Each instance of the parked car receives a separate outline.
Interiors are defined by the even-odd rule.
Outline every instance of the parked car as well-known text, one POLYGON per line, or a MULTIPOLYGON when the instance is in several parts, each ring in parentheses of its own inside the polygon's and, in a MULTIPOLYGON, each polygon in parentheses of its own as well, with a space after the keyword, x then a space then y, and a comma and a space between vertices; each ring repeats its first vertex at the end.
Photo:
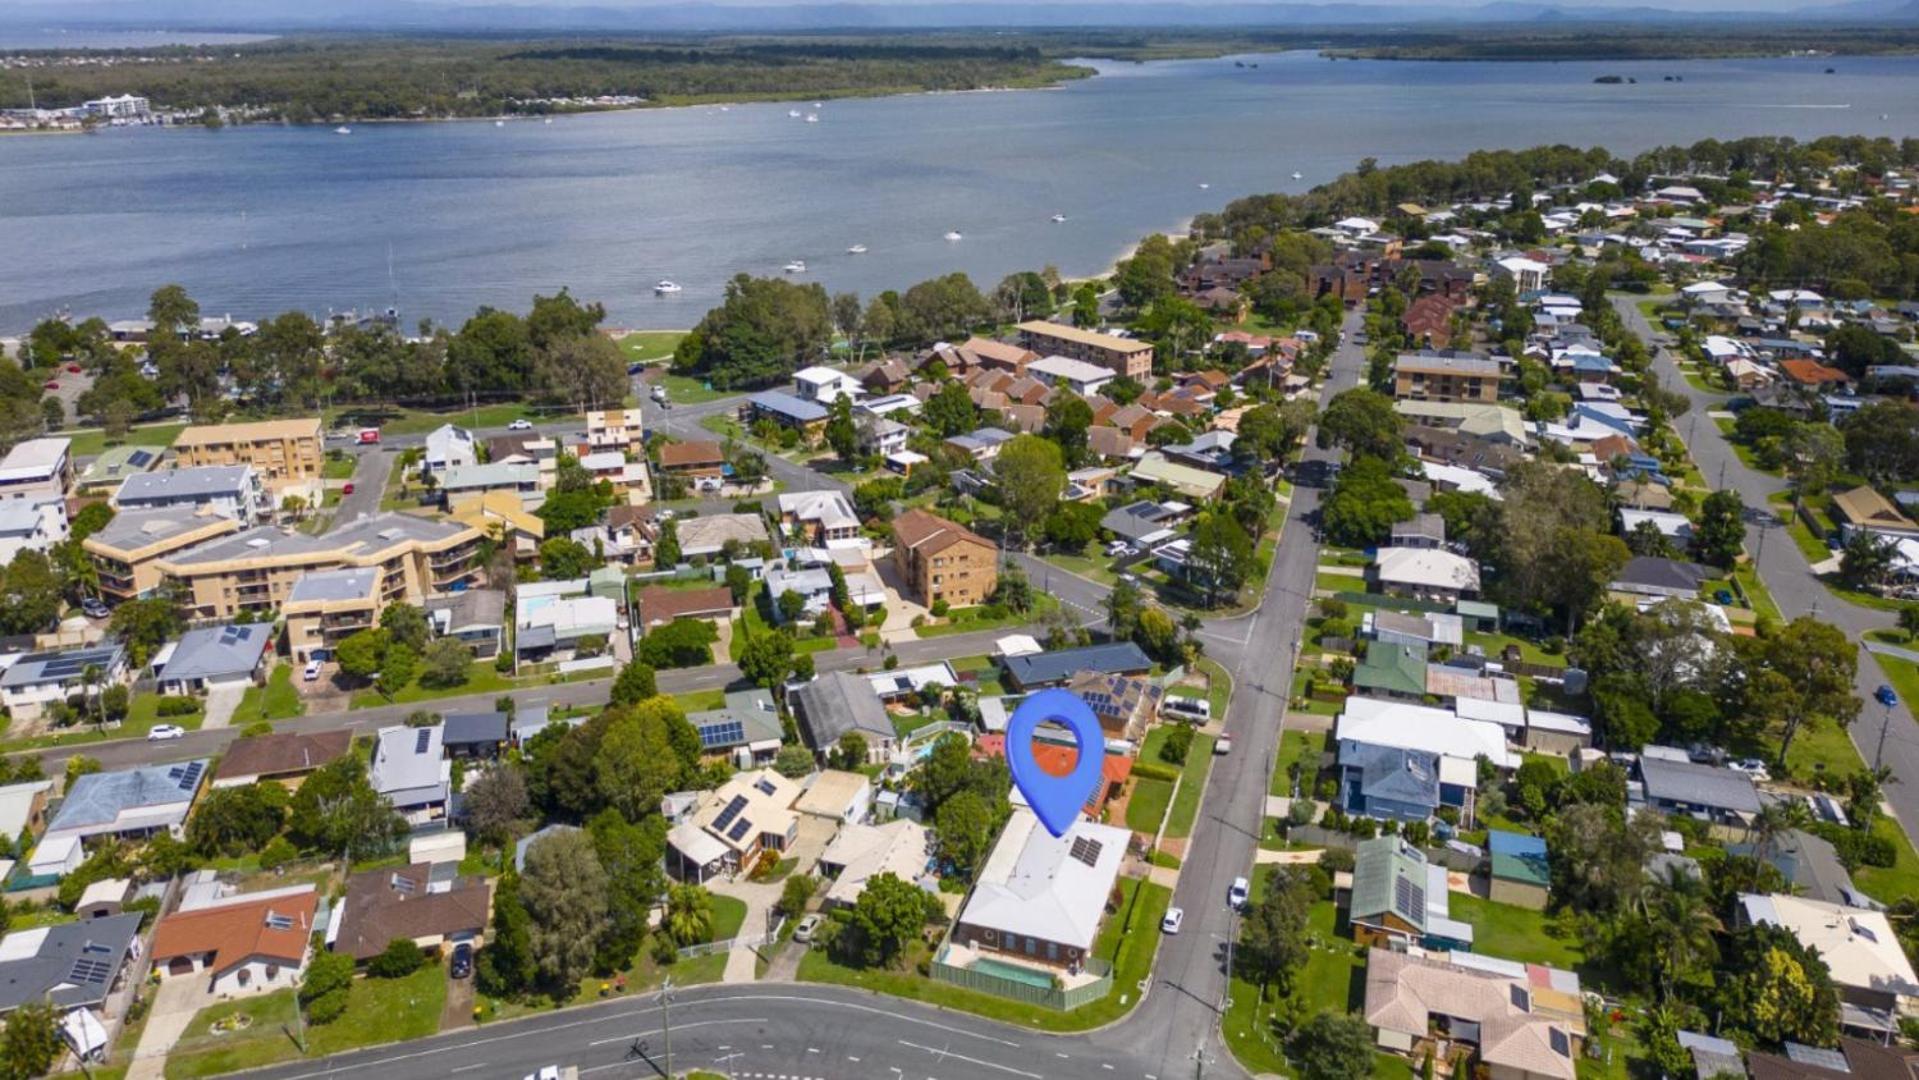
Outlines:
POLYGON ((530 420, 523 418, 519 418, 510 422, 507 426, 508 431, 523 431, 532 430, 534 425, 530 420))
POLYGON ((450 974, 453 979, 465 979, 471 974, 473 961, 473 949, 470 943, 463 942, 456 946, 451 955, 450 974))
POLYGON ((321 660, 314 659, 308 662, 304 669, 303 680, 307 682, 318 681, 323 667, 321 660))
POLYGON ((1176 696, 1166 698, 1161 707, 1162 712, 1170 712, 1181 716, 1207 720, 1211 718, 1210 703, 1206 698, 1176 696))
POLYGON ((1178 933, 1183 923, 1183 908, 1173 907, 1168 909, 1162 920, 1161 928, 1163 932, 1170 935, 1178 933))
POLYGON ((47 390, 58 390, 61 384, 56 380, 49 380, 43 384, 43 388, 47 390))
POLYGON ((1223 735, 1215 741, 1213 751, 1216 756, 1224 756, 1230 753, 1232 746, 1232 741, 1230 736, 1223 735))
POLYGON ((1732 770, 1746 774, 1756 781, 1770 781, 1769 768, 1763 760, 1755 758, 1749 758, 1730 762, 1727 767, 1732 770))
POLYGON ((66 369, 69 373, 76 374, 82 373, 82 367, 78 364, 67 364, 66 369))
POLYGON ((357 443, 364 445, 377 445, 380 441, 380 432, 378 428, 363 428, 357 434, 357 443))
POLYGON ((153 727, 147 732, 147 741, 164 741, 182 738, 187 734, 186 729, 182 726, 170 724, 160 724, 153 727))
POLYGON ((342 494, 348 496, 354 494, 355 490, 355 486, 353 482, 349 481, 342 486, 342 494))
POLYGON ((1889 685, 1882 684, 1874 691, 1874 697, 1876 701, 1887 708, 1897 707, 1898 697, 1889 685))
POLYGON ((81 611, 89 618, 105 618, 111 614, 111 609, 102 600, 92 597, 85 597, 80 604, 81 611))
POLYGON ((823 916, 819 914, 810 914, 803 917, 796 927, 793 937, 794 941, 803 944, 810 943, 823 920, 823 916))
POLYGON ((1249 880, 1242 876, 1234 879, 1229 888, 1227 899, 1229 906, 1236 909, 1245 906, 1249 898, 1249 880))
POLYGON ((1130 551, 1131 546, 1126 540, 1114 540, 1106 545, 1104 550, 1107 557, 1122 557, 1130 551))

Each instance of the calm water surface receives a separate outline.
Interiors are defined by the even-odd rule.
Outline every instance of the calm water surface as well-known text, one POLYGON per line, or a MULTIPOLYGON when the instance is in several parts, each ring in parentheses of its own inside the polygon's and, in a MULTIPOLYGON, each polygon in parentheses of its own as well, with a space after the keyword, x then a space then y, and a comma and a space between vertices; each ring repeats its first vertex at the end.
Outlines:
POLYGON ((1243 193, 1305 189, 1374 156, 1385 164, 1551 142, 1604 146, 1621 154, 1713 136, 1919 133, 1919 58, 1529 64, 1338 62, 1292 53, 1245 58, 1256 70, 1220 60, 1100 66, 1102 76, 1048 91, 918 96, 825 103, 816 124, 788 117, 788 104, 658 110, 509 123, 361 124, 344 137, 325 127, 105 132, 92 136, 0 138, 0 330, 17 331, 56 309, 115 318, 139 314, 157 283, 183 282, 210 312, 242 316, 398 305, 406 319, 460 320, 481 304, 523 308, 532 293, 562 287, 606 302, 617 325, 689 327, 740 270, 770 275, 795 258, 830 289, 869 293, 961 269, 986 288, 1008 271, 1052 264, 1068 275, 1098 273, 1148 230, 1172 228, 1243 193), (662 277, 680 282, 685 292, 660 299, 650 289, 662 277), (1606 73, 1636 76, 1638 85, 1594 85, 1606 73))

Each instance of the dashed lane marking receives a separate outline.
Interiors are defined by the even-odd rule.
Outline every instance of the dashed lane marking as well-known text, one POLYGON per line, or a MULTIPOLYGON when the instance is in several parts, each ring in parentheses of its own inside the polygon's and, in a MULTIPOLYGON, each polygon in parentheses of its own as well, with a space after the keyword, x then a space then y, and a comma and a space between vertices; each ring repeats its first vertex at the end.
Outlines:
POLYGON ((1042 1080, 1041 1074, 1025 1071, 1000 1064, 971 1057, 950 1051, 926 1046, 904 1040, 896 1040, 900 1045, 937 1055, 942 1060, 949 1059, 998 1070, 1009 1074, 1026 1077, 1032 1080, 1042 1080))
MULTIPOLYGON (((704 1020, 674 1025, 674 1031, 703 1026, 746 1023, 767 1023, 767 1018, 729 1018, 725 1019, 704 1020)), ((636 1039, 647 1037, 656 1032, 649 1030, 629 1035, 590 1041, 587 1046, 598 1046, 612 1043, 631 1042, 636 1039)))

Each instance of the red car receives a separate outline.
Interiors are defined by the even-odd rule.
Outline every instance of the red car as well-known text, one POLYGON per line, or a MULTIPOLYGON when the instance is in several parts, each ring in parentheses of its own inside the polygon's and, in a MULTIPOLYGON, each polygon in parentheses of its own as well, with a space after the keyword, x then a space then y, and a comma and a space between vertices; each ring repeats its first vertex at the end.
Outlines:
POLYGON ((81 366, 77 364, 69 364, 67 367, 67 372, 75 374, 80 374, 82 370, 81 366))
POLYGON ((51 380, 43 384, 43 388, 47 390, 58 390, 61 384, 56 380, 51 380))
POLYGON ((355 487, 352 482, 347 482, 342 488, 342 494, 350 496, 354 493, 355 487))

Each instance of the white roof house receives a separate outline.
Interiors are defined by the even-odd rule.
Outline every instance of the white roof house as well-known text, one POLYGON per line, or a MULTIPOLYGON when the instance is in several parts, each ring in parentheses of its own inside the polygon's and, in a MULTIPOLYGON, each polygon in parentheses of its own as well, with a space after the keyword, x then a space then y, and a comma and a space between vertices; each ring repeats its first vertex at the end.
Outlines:
POLYGON ((820 403, 829 403, 843 396, 857 398, 863 395, 863 388, 858 380, 848 373, 824 366, 812 366, 796 372, 793 377, 799 396, 807 400, 820 403))
POLYGON ((444 424, 427 435, 425 442, 425 453, 422 462, 422 472, 432 475, 452 467, 468 467, 478 464, 478 455, 473 434, 467 429, 450 424, 444 424))
POLYGON ((1633 533, 1641 524, 1651 524, 1662 535, 1669 539, 1689 541, 1694 533, 1691 521, 1685 515, 1669 512, 1632 509, 1620 509, 1621 531, 1627 534, 1633 533))
POLYGON ((1114 885, 1131 833, 1078 818, 1064 836, 1052 837, 1029 809, 1016 808, 982 869, 972 896, 956 920, 963 926, 996 933, 1002 941, 1014 935, 1087 951, 1094 945, 1107 899, 1114 885))
POLYGON ((1356 237, 1370 235, 1376 233, 1381 229, 1378 221, 1356 216, 1341 219, 1333 224, 1333 228, 1356 237))
POLYGON ((1476 593, 1480 588, 1480 570, 1475 560, 1445 550, 1422 548, 1386 548, 1379 551, 1376 566, 1377 577, 1382 585, 1403 587, 1421 592, 1476 593))
POLYGON ((1788 930, 1803 945, 1816 949, 1829 967, 1833 981, 1839 986, 1902 999, 1919 998, 1919 981, 1886 913, 1785 894, 1741 894, 1740 901, 1745 916, 1751 923, 1777 926, 1788 930))
POLYGON ((1081 395, 1095 394, 1116 377, 1115 372, 1102 366, 1062 356, 1048 356, 1027 365, 1026 373, 1050 386, 1064 386, 1081 395))
POLYGON ((36 803, 44 809, 44 801, 52 786, 52 780, 43 780, 12 784, 0 788, 0 837, 16 838, 33 822, 36 803))
POLYGON ((1497 722, 1461 718, 1454 710, 1420 705, 1403 701, 1355 696, 1348 697, 1334 729, 1338 740, 1434 753, 1444 758, 1473 764, 1479 756, 1486 756, 1496 767, 1517 768, 1521 756, 1509 750, 1504 728, 1497 722))
POLYGON ((822 872, 833 879, 826 891, 825 902, 828 906, 850 906, 856 902, 868 880, 882 873, 890 873, 907 882, 914 882, 924 875, 931 859, 932 843, 930 831, 918 823, 901 817, 880 826, 845 824, 819 858, 822 872))

